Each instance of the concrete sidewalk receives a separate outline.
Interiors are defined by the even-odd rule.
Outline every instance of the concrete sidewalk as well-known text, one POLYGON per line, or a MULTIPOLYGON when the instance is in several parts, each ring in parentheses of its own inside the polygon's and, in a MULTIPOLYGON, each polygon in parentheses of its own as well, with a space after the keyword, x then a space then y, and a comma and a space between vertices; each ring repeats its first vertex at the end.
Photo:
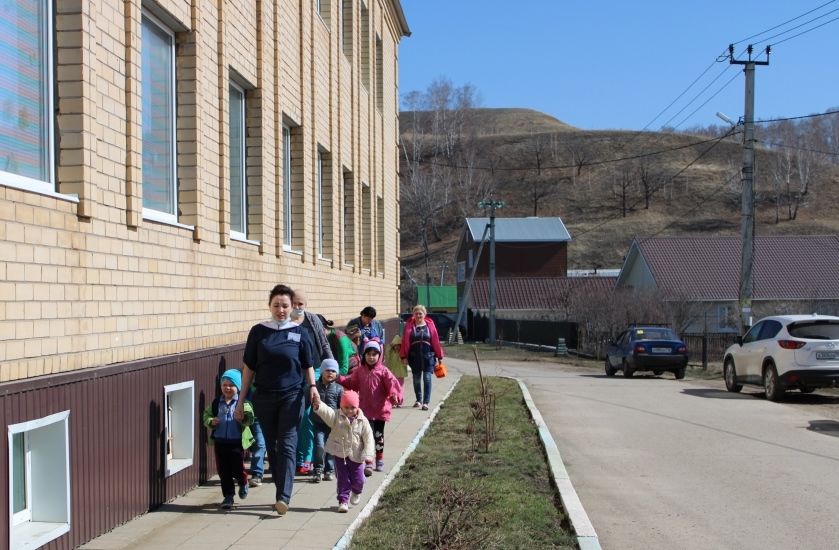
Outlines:
POLYGON ((413 396, 410 377, 406 379, 405 396, 406 408, 395 409, 385 431, 385 472, 375 472, 367 481, 359 504, 343 515, 337 512, 336 481, 313 484, 304 475, 296 478, 289 511, 285 516, 278 516, 273 509, 275 490, 270 479, 260 487, 252 488, 246 501, 236 500, 236 506, 227 512, 220 508, 221 492, 216 478, 152 512, 139 517, 80 547, 89 550, 109 550, 139 548, 190 550, 209 550, 239 548, 293 549, 297 550, 333 548, 342 537, 416 437, 426 421, 457 379, 456 373, 452 372, 445 379, 433 379, 432 412, 412 408, 413 396))

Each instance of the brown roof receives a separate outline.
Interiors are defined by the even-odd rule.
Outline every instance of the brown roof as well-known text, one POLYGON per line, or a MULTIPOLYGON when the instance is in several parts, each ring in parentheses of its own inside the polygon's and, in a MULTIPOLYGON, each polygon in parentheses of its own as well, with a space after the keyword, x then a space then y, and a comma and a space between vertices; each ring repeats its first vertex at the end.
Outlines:
MULTIPOLYGON (((738 296, 741 259, 741 237, 686 236, 640 238, 635 241, 652 273, 658 288, 664 295, 686 297, 696 300, 736 300, 738 296)), ((786 236, 759 236, 755 237, 753 276, 753 300, 790 300, 839 299, 839 235, 807 236, 786 236)))
MULTIPOLYGON (((563 308, 563 297, 569 293, 574 294, 591 291, 602 292, 611 292, 617 277, 521 277, 517 278, 496 278, 496 308, 504 310, 546 310, 563 308)), ((471 288, 471 307, 479 309, 489 309, 489 281, 485 278, 475 278, 471 288)))

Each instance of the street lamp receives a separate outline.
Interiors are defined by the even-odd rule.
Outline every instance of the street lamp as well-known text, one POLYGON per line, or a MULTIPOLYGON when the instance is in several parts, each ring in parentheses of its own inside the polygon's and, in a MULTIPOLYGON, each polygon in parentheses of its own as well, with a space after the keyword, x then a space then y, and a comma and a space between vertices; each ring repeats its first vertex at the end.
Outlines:
POLYGON ((489 207, 490 213, 490 240, 489 263, 489 340, 492 345, 496 344, 496 292, 495 269, 495 235, 494 231, 495 219, 495 211, 503 207, 504 203, 500 201, 493 200, 491 195, 489 200, 479 202, 478 206, 485 209, 489 207))

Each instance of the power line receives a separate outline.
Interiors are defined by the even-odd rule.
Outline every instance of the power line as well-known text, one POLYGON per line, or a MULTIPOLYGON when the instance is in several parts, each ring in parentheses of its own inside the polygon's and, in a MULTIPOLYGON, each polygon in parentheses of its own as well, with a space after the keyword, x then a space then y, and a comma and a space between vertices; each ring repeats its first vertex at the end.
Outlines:
MULTIPOLYGON (((713 144, 705 150, 701 152, 698 156, 674 174, 668 178, 661 184, 654 188, 653 193, 661 189, 663 185, 679 176, 712 150, 724 139, 737 133, 733 127, 732 129, 715 139, 713 144)), ((585 230, 576 233, 575 238, 584 235, 602 227, 611 222, 624 217, 622 214, 620 217, 616 216, 612 216, 593 226, 585 230)), ((629 205, 630 210, 641 203, 641 198, 629 205)))
POLYGON ((727 87, 740 75, 736 73, 713 94, 704 102, 700 105, 679 123, 674 128, 678 128, 688 120, 709 102, 713 99, 727 87))
MULTIPOLYGON (((694 142, 665 149, 633 155, 608 159, 584 162, 582 166, 586 167, 595 166, 638 159, 691 148, 700 145, 717 142, 724 138, 732 136, 741 133, 739 129, 734 131, 727 133, 720 137, 694 142)), ((498 167, 472 166, 471 168, 476 170, 499 171, 504 172, 527 171, 537 170, 538 166, 513 167, 498 167)), ((457 164, 437 162, 430 160, 421 159, 416 161, 417 163, 441 167, 456 169, 464 169, 468 167, 457 164)), ((577 168, 580 164, 569 164, 567 165, 549 165, 541 166, 541 170, 549 170, 577 168)))
POLYGON ((824 26, 832 22, 839 20, 839 16, 838 16, 828 21, 814 27, 805 30, 797 34, 775 43, 774 45, 776 46, 783 43, 808 33, 824 26))
POLYGON ((733 46, 747 41, 772 31, 808 15, 822 8, 835 2, 837 0, 831 0, 806 12, 775 26, 750 36, 732 43, 733 46))
POLYGON ((727 65, 721 72, 698 93, 681 109, 669 118, 661 127, 665 127, 683 112, 714 84, 718 80, 730 69, 730 65, 727 65))
POLYGON ((827 111, 823 113, 817 113, 813 114, 779 118, 769 119, 763 119, 754 121, 755 124, 763 124, 775 122, 787 121, 796 120, 826 116, 834 115, 835 114, 839 114, 839 110, 833 110, 831 111, 827 111))

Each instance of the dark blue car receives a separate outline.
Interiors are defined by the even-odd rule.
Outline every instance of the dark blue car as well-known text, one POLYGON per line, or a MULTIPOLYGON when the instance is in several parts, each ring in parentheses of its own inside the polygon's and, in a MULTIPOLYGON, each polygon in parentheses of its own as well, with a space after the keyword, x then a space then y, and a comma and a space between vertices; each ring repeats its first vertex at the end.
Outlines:
POLYGON ((619 369, 625 377, 632 377, 636 371, 652 371, 655 375, 659 375, 666 371, 672 372, 677 380, 684 378, 687 364, 688 352, 685 344, 671 328, 660 326, 639 326, 631 326, 613 340, 609 340, 605 363, 605 371, 607 376, 614 376, 619 369))

